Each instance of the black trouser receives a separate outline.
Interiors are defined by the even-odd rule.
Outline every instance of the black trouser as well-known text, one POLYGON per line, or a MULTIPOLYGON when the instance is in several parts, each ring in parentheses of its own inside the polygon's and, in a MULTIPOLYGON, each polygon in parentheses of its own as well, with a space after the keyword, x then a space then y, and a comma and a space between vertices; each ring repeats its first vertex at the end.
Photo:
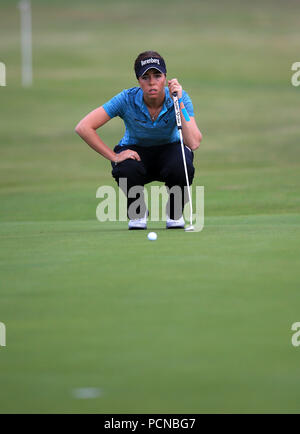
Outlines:
MULTIPOLYGON (((148 183, 155 181, 164 182, 166 186, 170 189, 174 186, 180 186, 182 193, 182 202, 180 207, 174 205, 174 195, 170 193, 166 211, 171 219, 177 219, 181 217, 183 210, 185 204, 188 200, 187 194, 184 194, 184 188, 186 185, 186 180, 180 142, 165 145, 148 147, 144 147, 133 145, 121 146, 117 146, 113 149, 117 154, 129 148, 135 151, 139 154, 141 161, 130 159, 125 160, 117 164, 112 162, 112 174, 121 188, 123 188, 119 181, 122 177, 127 179, 127 190, 125 193, 127 196, 127 210, 130 206, 137 198, 129 198, 127 194, 132 187, 137 186, 143 186, 148 183)), ((191 186, 193 179, 195 170, 193 164, 193 160, 194 156, 192 151, 184 146, 189 182, 191 186)), ((140 207, 139 214, 141 218, 145 213, 146 207, 143 200, 143 205, 140 207)), ((128 217, 131 218, 128 212, 128 217)))

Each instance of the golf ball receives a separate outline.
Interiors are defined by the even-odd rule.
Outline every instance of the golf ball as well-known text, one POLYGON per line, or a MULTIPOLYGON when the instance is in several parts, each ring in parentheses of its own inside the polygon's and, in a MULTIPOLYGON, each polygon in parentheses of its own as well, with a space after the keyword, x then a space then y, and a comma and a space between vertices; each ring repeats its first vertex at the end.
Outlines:
POLYGON ((151 241, 155 241, 157 238, 157 234, 154 232, 150 232, 148 235, 148 239, 151 241))

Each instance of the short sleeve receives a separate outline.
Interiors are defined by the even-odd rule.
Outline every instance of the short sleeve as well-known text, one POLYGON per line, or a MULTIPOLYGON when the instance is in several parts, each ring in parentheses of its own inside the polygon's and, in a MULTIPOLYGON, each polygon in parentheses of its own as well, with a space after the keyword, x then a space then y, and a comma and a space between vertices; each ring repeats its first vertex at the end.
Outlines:
POLYGON ((184 105, 189 115, 189 116, 194 117, 194 113, 193 104, 191 99, 188 94, 184 91, 183 90, 183 95, 182 97, 184 105))
POLYGON ((106 112, 110 117, 111 118, 118 116, 122 118, 126 108, 127 94, 126 90, 124 90, 118 94, 112 98, 112 99, 107 102, 103 104, 103 107, 106 112))

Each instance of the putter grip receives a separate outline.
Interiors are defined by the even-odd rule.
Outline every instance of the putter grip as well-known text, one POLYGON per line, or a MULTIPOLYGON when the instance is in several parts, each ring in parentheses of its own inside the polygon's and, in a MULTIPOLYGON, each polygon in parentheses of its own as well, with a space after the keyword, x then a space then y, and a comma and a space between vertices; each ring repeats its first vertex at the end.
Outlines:
POLYGON ((173 97, 177 97, 177 92, 173 92, 172 95, 173 97))

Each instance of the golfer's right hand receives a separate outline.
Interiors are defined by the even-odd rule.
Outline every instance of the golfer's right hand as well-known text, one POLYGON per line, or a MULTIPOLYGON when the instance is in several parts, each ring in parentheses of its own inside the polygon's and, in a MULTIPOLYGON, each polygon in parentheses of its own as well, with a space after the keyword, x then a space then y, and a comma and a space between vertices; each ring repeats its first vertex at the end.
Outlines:
POLYGON ((141 161, 141 159, 138 153, 132 150, 128 149, 129 150, 125 150, 117 154, 116 155, 115 163, 119 163, 127 159, 133 159, 139 161, 141 161))

